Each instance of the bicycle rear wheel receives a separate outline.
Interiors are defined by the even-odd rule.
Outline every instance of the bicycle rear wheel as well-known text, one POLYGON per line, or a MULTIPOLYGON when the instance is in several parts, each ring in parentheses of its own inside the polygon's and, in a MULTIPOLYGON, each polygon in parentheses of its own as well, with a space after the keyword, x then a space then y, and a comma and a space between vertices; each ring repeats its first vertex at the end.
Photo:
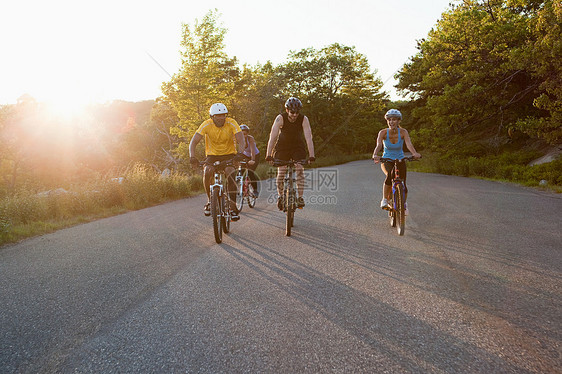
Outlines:
POLYGON ((395 200, 396 198, 396 209, 397 231, 400 236, 404 235, 405 229, 405 194, 404 187, 401 183, 397 186, 395 200))
POLYGON ((254 208, 255 207, 256 199, 256 192, 253 187, 251 183, 249 183, 248 186, 248 190, 247 203, 250 208, 254 208))
POLYGON ((219 193, 219 188, 215 188, 212 192, 211 201, 211 214, 213 222, 213 227, 215 240, 219 245, 222 241, 222 233, 221 224, 222 216, 221 201, 221 197, 219 193))

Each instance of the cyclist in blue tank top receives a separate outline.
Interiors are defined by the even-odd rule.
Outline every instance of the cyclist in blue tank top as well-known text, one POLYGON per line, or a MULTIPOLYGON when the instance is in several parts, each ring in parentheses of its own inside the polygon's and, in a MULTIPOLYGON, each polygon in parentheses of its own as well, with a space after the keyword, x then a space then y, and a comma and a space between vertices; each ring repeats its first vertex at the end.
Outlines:
MULTIPOLYGON (((385 118, 389 127, 380 131, 377 138, 377 144, 373 152, 373 159, 375 163, 379 163, 381 158, 378 154, 383 148, 383 158, 389 158, 395 160, 399 160, 405 157, 403 150, 404 142, 414 158, 421 158, 421 156, 415 149, 411 141, 407 130, 400 127, 400 122, 402 118, 401 112, 396 109, 391 109, 385 114, 385 118)), ((391 199, 392 191, 392 181, 394 177, 394 163, 389 162, 381 163, 381 168, 386 176, 383 186, 383 197, 380 205, 382 209, 387 209, 389 204, 388 200, 391 199)), ((406 163, 403 161, 398 164, 400 176, 403 180, 407 197, 406 174, 406 163)), ((408 214, 407 204, 406 206, 406 214, 408 214)))

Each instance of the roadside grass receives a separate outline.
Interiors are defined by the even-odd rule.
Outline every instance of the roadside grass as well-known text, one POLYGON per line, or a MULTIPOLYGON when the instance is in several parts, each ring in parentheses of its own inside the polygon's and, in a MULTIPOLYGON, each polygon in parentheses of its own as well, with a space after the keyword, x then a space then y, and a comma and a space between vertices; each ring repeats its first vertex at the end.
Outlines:
MULTIPOLYGON (((28 191, 21 191, 14 195, 0 198, 0 246, 27 238, 51 232, 79 224, 192 196, 203 192, 202 174, 195 175, 176 173, 163 177, 146 165, 136 164, 124 173, 123 178, 102 178, 78 185, 72 186, 62 193, 57 190, 44 194, 28 191)), ((412 171, 464 176, 516 183, 526 186, 539 188, 562 193, 562 159, 545 164, 527 167, 528 159, 520 155, 459 159, 450 159, 424 152, 423 160, 411 163, 407 167, 412 171), (545 186, 540 184, 541 179, 547 182, 545 186)), ((372 154, 334 155, 317 159, 310 167, 325 167, 370 158, 372 154)), ((275 169, 263 161, 258 167, 256 173, 262 180, 275 177, 275 169)))
POLYGON ((474 157, 462 158, 448 157, 424 152, 421 162, 413 162, 408 165, 408 169, 413 171, 470 177, 497 181, 514 183, 529 187, 533 187, 558 193, 562 193, 562 158, 546 163, 532 166, 528 166, 529 162, 533 160, 535 156, 527 152, 504 154, 496 156, 486 156, 479 158, 474 157))
POLYGON ((138 163, 125 173, 122 179, 104 178, 73 186, 64 191, 56 190, 39 194, 29 191, 19 191, 17 194, 0 199, 0 245, 16 242, 22 239, 55 231, 67 227, 151 206, 201 193, 203 189, 202 179, 200 175, 192 175, 177 173, 173 173, 165 178, 148 167, 138 163))

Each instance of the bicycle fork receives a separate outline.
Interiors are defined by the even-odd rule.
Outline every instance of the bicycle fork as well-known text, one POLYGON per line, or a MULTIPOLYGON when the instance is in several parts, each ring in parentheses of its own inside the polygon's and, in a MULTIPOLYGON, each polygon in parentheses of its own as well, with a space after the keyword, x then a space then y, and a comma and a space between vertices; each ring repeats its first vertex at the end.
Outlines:
POLYGON ((294 208, 296 204, 296 190, 294 174, 294 170, 291 168, 287 170, 285 178, 285 184, 286 188, 283 190, 288 192, 287 193, 288 196, 283 197, 287 200, 285 204, 286 209, 290 209, 295 210, 294 208))

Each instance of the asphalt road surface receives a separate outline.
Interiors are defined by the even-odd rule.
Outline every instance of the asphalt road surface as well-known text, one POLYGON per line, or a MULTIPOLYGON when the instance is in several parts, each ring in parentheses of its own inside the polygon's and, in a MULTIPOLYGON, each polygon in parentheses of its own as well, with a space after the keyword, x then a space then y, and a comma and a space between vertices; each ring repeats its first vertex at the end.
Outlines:
POLYGON ((220 246, 214 242, 211 219, 202 215, 205 198, 200 196, 89 223, 0 248, 0 373, 561 373, 562 275, 562 196, 503 183, 423 173, 408 173, 409 211, 405 235, 401 237, 389 225, 385 212, 379 208, 383 173, 369 161, 359 161, 336 167, 316 169, 307 174, 306 207, 296 213, 292 237, 284 236, 284 216, 268 201, 272 181, 262 183, 262 193, 255 209, 245 208, 220 246))

